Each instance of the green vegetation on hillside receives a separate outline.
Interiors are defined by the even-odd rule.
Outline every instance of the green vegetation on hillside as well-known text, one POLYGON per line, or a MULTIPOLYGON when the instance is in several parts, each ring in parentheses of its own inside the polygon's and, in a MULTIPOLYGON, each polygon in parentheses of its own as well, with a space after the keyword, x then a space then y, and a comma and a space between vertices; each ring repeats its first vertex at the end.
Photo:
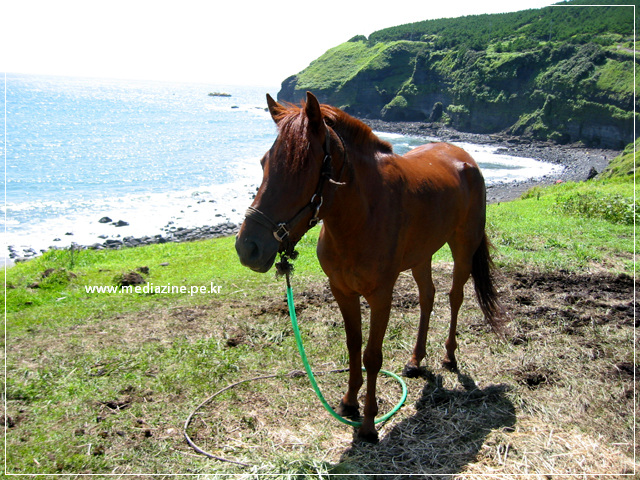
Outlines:
POLYGON ((638 158, 638 154, 640 154, 640 139, 637 139, 635 144, 629 144, 619 156, 611 160, 608 166, 598 177, 602 179, 613 178, 625 178, 629 180, 636 174, 640 161, 638 158))
POLYGON ((504 132, 563 143, 581 141, 588 145, 620 149, 634 139, 633 122, 634 97, 633 54, 633 9, 620 0, 607 6, 583 6, 588 2, 580 0, 554 7, 512 13, 432 20, 403 25, 374 32, 369 38, 358 36, 329 50, 300 73, 284 80, 279 96, 280 100, 297 101, 310 89, 324 102, 335 105, 356 116, 411 121, 441 120, 432 116, 436 103, 444 106, 443 120, 458 130, 485 133, 504 132))
POLYGON ((371 44, 401 40, 422 41, 430 42, 435 49, 449 49, 463 46, 475 50, 486 50, 500 40, 497 44, 500 49, 519 51, 536 46, 537 42, 553 42, 586 43, 594 41, 606 45, 612 45, 633 35, 633 8, 607 8, 605 12, 600 8, 585 8, 580 5, 630 5, 638 2, 630 2, 622 0, 608 1, 575 0, 563 3, 572 7, 549 7, 502 14, 489 14, 429 20, 391 27, 372 33, 368 39, 371 44))

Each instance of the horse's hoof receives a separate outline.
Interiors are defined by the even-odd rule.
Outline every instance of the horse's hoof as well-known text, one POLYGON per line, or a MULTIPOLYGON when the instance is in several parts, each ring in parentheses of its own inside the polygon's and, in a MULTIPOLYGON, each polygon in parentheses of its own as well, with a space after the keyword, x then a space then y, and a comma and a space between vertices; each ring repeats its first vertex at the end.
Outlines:
POLYGON ((359 410, 359 406, 351 406, 346 404, 341 400, 339 405, 336 411, 337 414, 345 418, 350 418, 348 419, 356 420, 360 418, 359 410))
POLYGON ((358 440, 359 440, 372 444, 377 444, 379 441, 378 433, 375 429, 372 431, 363 431, 362 428, 358 431, 357 436, 358 440))
POLYGON ((425 372, 425 369, 421 367, 408 364, 406 364, 402 372, 402 376, 409 378, 417 378, 423 376, 425 372))
POLYGON ((442 366, 446 369, 452 372, 458 372, 458 369, 457 362, 454 358, 454 360, 450 360, 447 358, 445 358, 442 363, 442 366))

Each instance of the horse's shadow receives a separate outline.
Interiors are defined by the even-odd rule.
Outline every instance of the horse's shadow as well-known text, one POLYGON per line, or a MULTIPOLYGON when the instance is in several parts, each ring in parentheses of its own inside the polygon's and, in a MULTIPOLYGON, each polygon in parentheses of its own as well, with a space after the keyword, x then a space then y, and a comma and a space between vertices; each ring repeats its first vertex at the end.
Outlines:
POLYGON ((443 376, 424 371, 426 382, 419 400, 415 403, 416 414, 398 424, 375 445, 354 441, 351 448, 344 453, 334 471, 364 474, 422 474, 427 477, 431 474, 454 474, 460 472, 464 466, 475 460, 489 433, 496 429, 512 429, 516 422, 515 407, 506 394, 511 388, 506 384, 492 385, 480 390, 471 377, 458 372, 458 380, 462 388, 447 389, 443 387, 443 376))

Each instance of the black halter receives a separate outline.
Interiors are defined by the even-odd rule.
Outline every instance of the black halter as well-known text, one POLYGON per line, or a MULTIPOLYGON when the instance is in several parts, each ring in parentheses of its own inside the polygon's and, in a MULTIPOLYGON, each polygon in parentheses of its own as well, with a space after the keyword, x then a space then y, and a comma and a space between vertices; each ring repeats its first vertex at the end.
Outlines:
POLYGON ((276 223, 261 211, 251 206, 247 210, 245 218, 250 219, 262 225, 271 230, 275 238, 280 244, 279 252, 285 256, 293 259, 296 255, 294 251, 296 242, 291 241, 290 236, 290 232, 300 221, 305 216, 310 212, 312 214, 308 224, 310 228, 314 227, 319 221, 319 210, 323 203, 323 198, 322 194, 324 187, 326 181, 336 185, 345 185, 340 182, 347 160, 347 153, 344 141, 341 136, 334 131, 340 140, 344 151, 344 159, 337 181, 332 178, 332 158, 330 150, 330 135, 329 128, 325 124, 326 132, 325 142, 323 145, 324 156, 321 169, 320 176, 315 192, 308 204, 301 208, 295 216, 288 221, 280 223, 276 223))

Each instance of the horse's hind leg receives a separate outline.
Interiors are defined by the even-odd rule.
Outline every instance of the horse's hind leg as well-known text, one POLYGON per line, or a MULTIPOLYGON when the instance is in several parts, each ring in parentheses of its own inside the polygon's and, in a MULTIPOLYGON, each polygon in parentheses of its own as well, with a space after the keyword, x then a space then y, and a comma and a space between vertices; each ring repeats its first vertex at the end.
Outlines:
POLYGON ((415 377, 419 376, 421 372, 420 365, 426 354, 426 340, 434 301, 435 289, 432 278, 432 271, 431 258, 425 264, 412 269, 413 276, 418 286, 420 307, 420 318, 416 343, 411 358, 404 368, 403 375, 409 377, 415 377))
POLYGON ((463 246, 460 250, 454 244, 450 244, 454 260, 453 277, 452 285, 449 296, 451 315, 451 320, 448 338, 445 342, 445 347, 446 351, 443 363, 444 367, 454 371, 457 369, 457 362, 455 356, 455 351, 457 348, 456 334, 458 314, 463 301, 464 291, 464 287, 470 276, 472 265, 472 254, 468 253, 467 249, 463 246))

